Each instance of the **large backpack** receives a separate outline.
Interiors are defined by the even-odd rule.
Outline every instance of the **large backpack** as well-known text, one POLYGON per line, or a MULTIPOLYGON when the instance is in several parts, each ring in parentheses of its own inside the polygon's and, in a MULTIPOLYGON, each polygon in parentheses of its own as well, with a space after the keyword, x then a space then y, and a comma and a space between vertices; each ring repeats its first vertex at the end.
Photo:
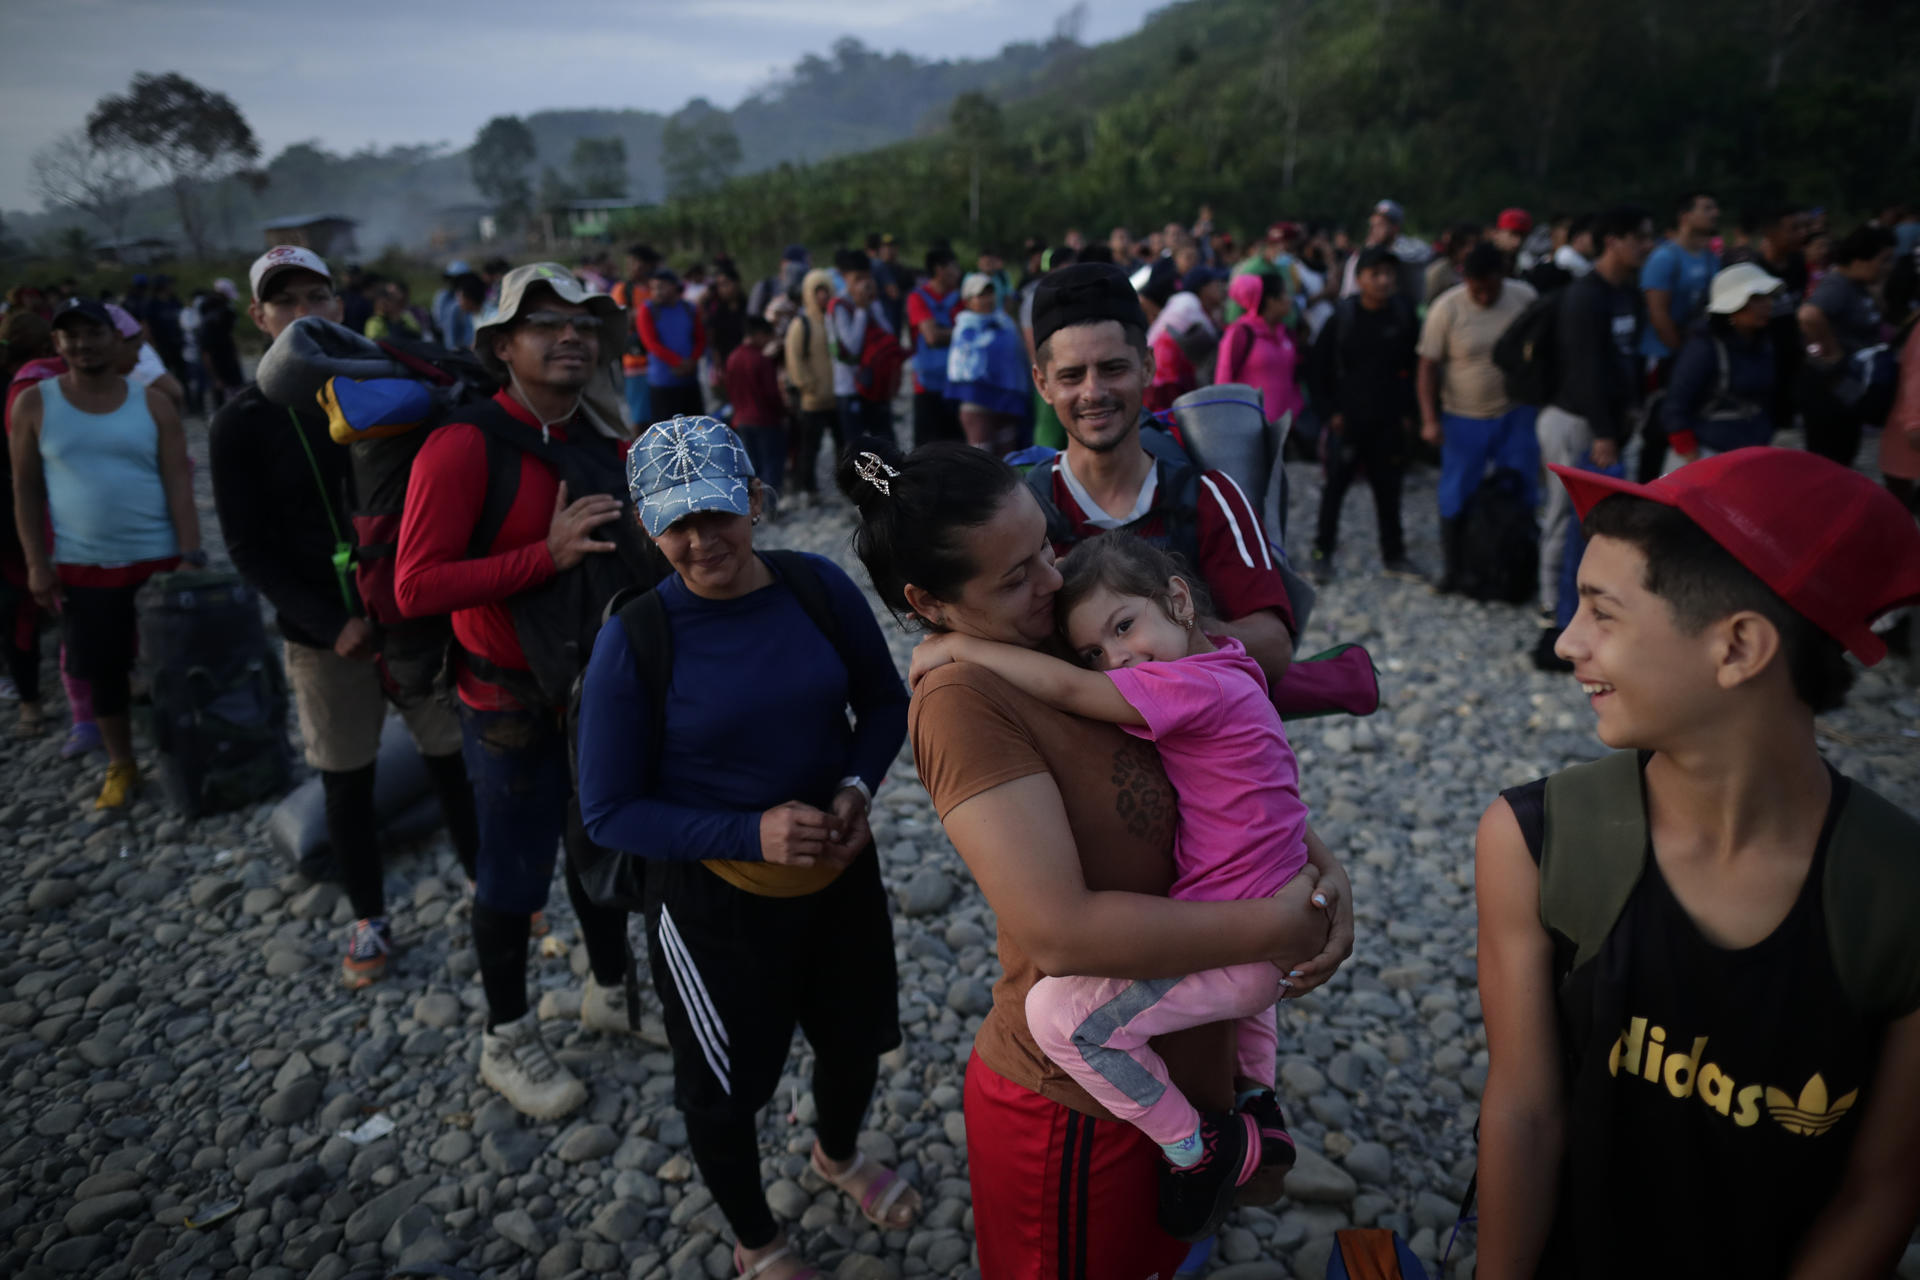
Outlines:
MULTIPOLYGON (((604 618, 622 627, 648 699, 649 722, 648 788, 656 789, 665 735, 666 706, 673 666, 672 636, 665 609, 656 588, 624 592, 608 602, 604 618)), ((584 840, 571 843, 574 867, 590 897, 601 906, 632 912, 645 909, 647 869, 656 865, 627 852, 605 849, 584 840)), ((804 555, 794 551, 772 550, 758 552, 792 593, 815 626, 829 640, 850 672, 855 668, 823 581, 804 555)), ((585 673, 574 682, 569 701, 567 742, 577 797, 577 725, 585 673)))
POLYGON ((1530 599, 1538 586, 1539 534, 1533 510, 1527 501, 1527 480, 1511 469, 1501 468, 1486 478, 1471 496, 1460 518, 1457 581, 1460 591, 1471 599, 1520 604, 1530 599))
POLYGON ((1494 345, 1491 359, 1502 374, 1508 398, 1515 403, 1538 406, 1548 405, 1557 389, 1557 337, 1564 290, 1537 297, 1510 322, 1494 345))
MULTIPOLYGON (((262 357, 256 378, 268 400, 290 408, 319 409, 327 416, 330 438, 349 449, 353 492, 351 564, 355 587, 368 616, 383 628, 382 666, 391 690, 403 703, 431 695, 439 683, 452 633, 447 617, 408 619, 401 613, 394 593, 395 556, 411 465, 433 430, 464 406, 486 402, 497 386, 474 354, 419 341, 375 341, 318 317, 302 317, 287 328, 262 357)), ((332 495, 322 494, 331 510, 332 495)))
POLYGON ((621 499, 621 513, 596 531, 597 538, 614 543, 614 551, 586 555, 577 566, 511 598, 506 604, 529 669, 522 671, 504 669, 469 651, 460 660, 480 678, 504 688, 529 709, 564 709, 578 675, 583 672, 609 604, 624 592, 651 587, 668 572, 664 559, 642 532, 627 494, 621 449, 611 438, 576 431, 566 443, 536 434, 491 399, 464 407, 455 420, 475 426, 486 441, 488 484, 468 549, 469 559, 486 556, 516 499, 523 455, 532 456, 550 468, 574 498, 603 493, 621 499))
POLYGON ((883 328, 876 329, 872 315, 868 314, 861 349, 850 352, 839 341, 833 319, 835 312, 852 306, 843 298, 836 297, 829 300, 827 319, 829 349, 835 362, 855 367, 856 394, 859 398, 879 402, 890 401, 899 389, 901 373, 908 357, 897 336, 883 328))
MULTIPOLYGON (((402 700, 428 695, 438 682, 452 635, 448 618, 408 619, 398 607, 394 589, 395 552, 413 463, 434 429, 459 422, 475 426, 487 440, 487 488, 468 550, 470 559, 487 554, 517 495, 521 455, 531 453, 553 469, 575 497, 601 492, 627 499, 618 443, 598 433, 564 444, 530 431, 492 399, 498 385, 473 353, 412 341, 373 341, 313 316, 295 322, 274 344, 260 365, 259 384, 268 398, 282 405, 317 401, 328 417, 331 437, 351 450, 356 505, 353 515, 355 581, 369 615, 385 629, 383 657, 390 684, 402 700)), ((627 510, 603 535, 616 543, 615 553, 588 556, 578 568, 510 601, 519 640, 530 662, 531 672, 507 671, 469 653, 464 662, 484 679, 502 686, 528 707, 562 707, 574 676, 583 666, 605 601, 622 588, 657 581, 661 564, 627 510)))
POLYGON ((161 780, 170 805, 182 816, 196 817, 279 796, 290 784, 291 758, 287 737, 288 692, 283 670, 267 641, 258 593, 237 575, 225 571, 189 570, 154 575, 140 590, 138 614, 140 665, 151 689, 153 737, 161 758, 161 780))

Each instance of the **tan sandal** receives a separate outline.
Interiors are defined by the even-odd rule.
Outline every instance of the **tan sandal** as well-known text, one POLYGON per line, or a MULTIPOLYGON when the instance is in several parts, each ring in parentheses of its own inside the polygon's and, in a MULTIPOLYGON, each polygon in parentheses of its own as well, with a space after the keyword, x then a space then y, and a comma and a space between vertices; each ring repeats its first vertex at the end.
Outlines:
MULTIPOLYGON (((749 1267, 744 1260, 741 1247, 736 1243, 732 1255, 737 1275, 744 1280, 755 1280, 777 1264, 784 1263, 795 1256, 792 1245, 785 1245, 749 1267)), ((801 1270, 793 1274, 790 1280, 825 1280, 824 1273, 811 1266, 803 1266, 801 1270)))
MULTIPOLYGON (((882 1230, 907 1230, 917 1222, 922 1206, 919 1195, 907 1181, 893 1170, 874 1163, 879 1170, 865 1191, 856 1197, 859 1210, 869 1223, 882 1230), (896 1210, 905 1210, 905 1220, 895 1220, 888 1217, 896 1210), (904 1203, 904 1197, 913 1196, 911 1204, 904 1203)), ((809 1155, 813 1172, 829 1184, 851 1196, 856 1195, 851 1184, 869 1163, 865 1152, 857 1152, 853 1164, 837 1176, 822 1164, 822 1153, 817 1141, 809 1155)))

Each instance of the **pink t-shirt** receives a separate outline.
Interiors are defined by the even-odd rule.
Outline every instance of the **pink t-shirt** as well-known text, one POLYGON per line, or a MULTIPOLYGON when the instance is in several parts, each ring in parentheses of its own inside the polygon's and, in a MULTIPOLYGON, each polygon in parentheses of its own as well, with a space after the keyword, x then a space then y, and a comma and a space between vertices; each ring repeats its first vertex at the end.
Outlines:
POLYGON ((1310 812, 1299 797, 1297 761, 1269 695, 1264 674, 1236 639, 1211 636, 1219 650, 1170 662, 1151 662, 1108 672, 1120 693, 1146 720, 1146 728, 1124 726, 1128 732, 1155 742, 1180 803, 1174 848, 1177 878, 1169 896, 1189 900, 1247 900, 1270 896, 1294 876, 1307 861, 1305 836, 1310 812))

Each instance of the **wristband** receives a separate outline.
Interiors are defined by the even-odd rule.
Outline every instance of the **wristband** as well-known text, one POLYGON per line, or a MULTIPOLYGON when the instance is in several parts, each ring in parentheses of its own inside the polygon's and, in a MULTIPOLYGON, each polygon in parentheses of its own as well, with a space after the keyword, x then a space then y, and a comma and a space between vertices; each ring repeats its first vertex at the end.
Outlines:
POLYGON ((183 564, 196 569, 204 569, 208 563, 208 554, 202 549, 196 549, 182 553, 181 558, 183 564))
POLYGON ((870 812, 873 800, 873 791, 859 775, 850 775, 838 782, 838 789, 853 789, 859 792, 863 800, 864 807, 870 812))

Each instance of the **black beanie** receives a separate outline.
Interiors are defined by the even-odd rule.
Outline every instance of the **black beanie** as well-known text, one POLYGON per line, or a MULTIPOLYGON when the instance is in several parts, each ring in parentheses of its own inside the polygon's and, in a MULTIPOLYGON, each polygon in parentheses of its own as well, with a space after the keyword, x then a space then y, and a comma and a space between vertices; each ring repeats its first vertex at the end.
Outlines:
POLYGON ((1033 340, 1036 347, 1062 328, 1109 319, 1144 330, 1148 324, 1138 298, 1125 272, 1112 263, 1090 262, 1063 267, 1043 277, 1035 291, 1032 313, 1033 340))

